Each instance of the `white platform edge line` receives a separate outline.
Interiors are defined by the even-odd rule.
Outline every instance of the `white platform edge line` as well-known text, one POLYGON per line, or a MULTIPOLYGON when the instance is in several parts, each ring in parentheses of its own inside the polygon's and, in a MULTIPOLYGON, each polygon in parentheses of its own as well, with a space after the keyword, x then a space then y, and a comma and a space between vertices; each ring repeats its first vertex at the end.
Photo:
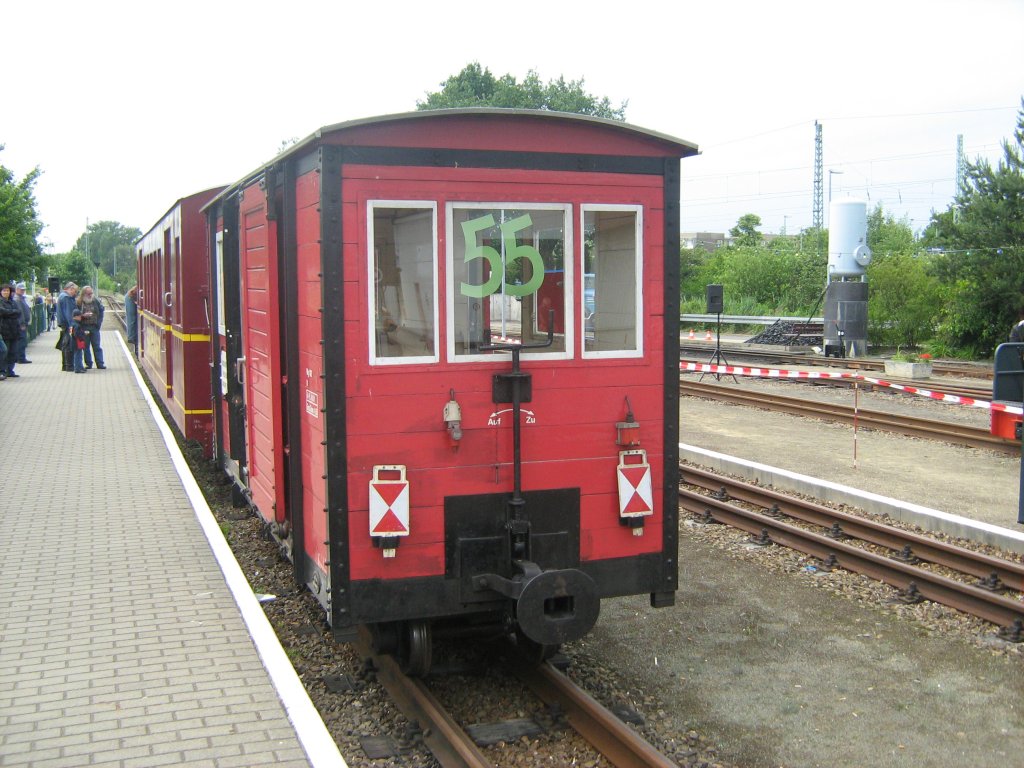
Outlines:
POLYGON ((255 646, 311 764, 315 768, 349 768, 294 669, 224 537, 169 427, 155 402, 121 333, 116 333, 119 343, 164 440, 166 447, 204 533, 249 631, 255 646))
POLYGON ((847 486, 759 463, 695 446, 679 443, 680 449, 719 460, 723 460, 792 479, 801 482, 818 485, 845 494, 889 505, 965 527, 976 529, 1024 543, 1024 533, 919 505, 847 486))

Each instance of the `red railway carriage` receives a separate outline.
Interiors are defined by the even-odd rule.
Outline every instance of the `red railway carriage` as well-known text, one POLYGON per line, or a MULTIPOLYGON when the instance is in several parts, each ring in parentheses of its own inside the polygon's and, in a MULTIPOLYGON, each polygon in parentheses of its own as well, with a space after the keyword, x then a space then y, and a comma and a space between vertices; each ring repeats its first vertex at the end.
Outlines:
POLYGON ((326 127, 229 188, 207 208, 218 312, 217 455, 238 479, 277 536, 289 546, 298 578, 318 596, 338 637, 351 638, 358 626, 369 625, 382 649, 399 649, 413 669, 427 665, 434 627, 516 630, 524 642, 546 650, 589 632, 604 596, 649 593, 653 605, 671 605, 677 584, 678 306, 679 159, 697 153, 693 145, 618 122, 557 113, 501 110, 449 110, 390 116, 326 127))
POLYGON ((198 441, 208 458, 212 453, 212 414, 210 388, 210 319, 212 310, 209 286, 210 263, 205 223, 201 208, 225 188, 217 187, 178 200, 135 245, 139 280, 139 359, 151 382, 186 439, 198 441))

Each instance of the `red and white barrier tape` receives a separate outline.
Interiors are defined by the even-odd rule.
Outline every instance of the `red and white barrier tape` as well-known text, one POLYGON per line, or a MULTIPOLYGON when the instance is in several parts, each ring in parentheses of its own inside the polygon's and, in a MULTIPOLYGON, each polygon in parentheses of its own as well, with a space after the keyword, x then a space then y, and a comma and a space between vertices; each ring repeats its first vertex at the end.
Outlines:
POLYGON ((684 371, 756 377, 800 379, 841 379, 862 381, 878 386, 888 387, 916 395, 940 401, 1014 414, 1024 414, 1024 408, 965 397, 934 392, 916 387, 897 384, 880 379, 871 378, 860 374, 849 372, 807 371, 794 371, 782 369, 750 368, 748 367, 680 362, 680 369, 684 371))

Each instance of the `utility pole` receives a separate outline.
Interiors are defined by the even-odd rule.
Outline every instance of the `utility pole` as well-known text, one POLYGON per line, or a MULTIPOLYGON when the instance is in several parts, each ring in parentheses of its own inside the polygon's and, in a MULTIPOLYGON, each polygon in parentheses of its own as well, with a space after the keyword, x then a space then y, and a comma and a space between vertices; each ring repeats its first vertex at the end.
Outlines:
POLYGON ((823 222, 823 164, 822 141, 822 125, 815 120, 815 151, 813 205, 812 226, 817 229, 818 253, 821 253, 823 222))
MULTIPOLYGON (((960 195, 964 189, 966 184, 966 168, 963 145, 963 135, 958 133, 957 138, 956 161, 956 186, 954 194, 954 198, 960 195)), ((953 222, 958 223, 960 219, 960 208, 959 204, 954 204, 953 209, 953 222)))
POLYGON ((955 194, 959 194, 963 190, 966 183, 965 173, 966 169, 966 165, 964 153, 963 135, 958 133, 957 138, 956 163, 956 187, 955 194))

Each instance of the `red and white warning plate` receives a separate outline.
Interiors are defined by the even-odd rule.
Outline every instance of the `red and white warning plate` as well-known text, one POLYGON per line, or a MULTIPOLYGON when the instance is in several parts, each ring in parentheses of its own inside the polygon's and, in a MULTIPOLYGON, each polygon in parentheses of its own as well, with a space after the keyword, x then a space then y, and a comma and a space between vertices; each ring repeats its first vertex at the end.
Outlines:
POLYGON ((409 483, 406 479, 406 467, 402 465, 379 465, 373 467, 373 476, 369 485, 369 531, 371 536, 392 537, 409 535, 409 483))
POLYGON ((643 448, 619 452, 618 481, 620 517, 639 517, 653 514, 653 501, 651 469, 647 461, 646 452, 643 448))

